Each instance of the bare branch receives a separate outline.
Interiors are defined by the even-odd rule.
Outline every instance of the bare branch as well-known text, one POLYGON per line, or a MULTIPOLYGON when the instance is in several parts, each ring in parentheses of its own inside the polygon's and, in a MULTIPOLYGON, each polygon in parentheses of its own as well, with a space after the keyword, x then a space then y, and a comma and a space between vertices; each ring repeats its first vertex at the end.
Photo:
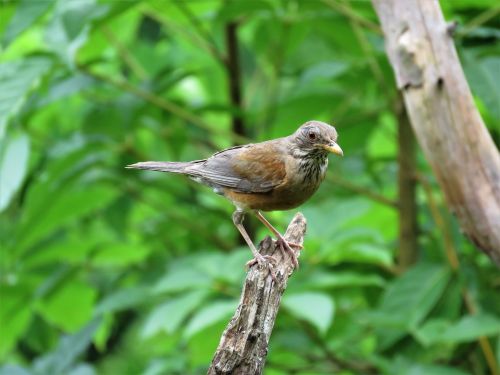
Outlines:
MULTIPOLYGON (((273 280, 267 269, 262 269, 256 266, 252 267, 247 274, 243 287, 239 305, 234 315, 223 333, 218 347, 207 375, 255 375, 262 374, 268 350, 269 341, 280 304, 282 294, 286 288, 288 279, 293 271, 293 264, 291 258, 277 249, 274 242, 270 237, 266 237, 259 245, 259 251, 264 255, 272 255, 276 260, 275 269, 276 281, 273 280)), ((297 213, 289 225, 284 239, 294 243, 303 244, 306 228, 306 219, 301 213, 297 213)))
POLYGON ((471 241, 500 266, 500 232, 497 227, 500 222, 500 155, 475 105, 438 2, 421 0, 372 0, 381 23, 386 41, 386 50, 395 73, 398 88, 402 91, 410 120, 418 141, 433 170, 446 198, 450 210, 458 219, 461 229, 471 241))

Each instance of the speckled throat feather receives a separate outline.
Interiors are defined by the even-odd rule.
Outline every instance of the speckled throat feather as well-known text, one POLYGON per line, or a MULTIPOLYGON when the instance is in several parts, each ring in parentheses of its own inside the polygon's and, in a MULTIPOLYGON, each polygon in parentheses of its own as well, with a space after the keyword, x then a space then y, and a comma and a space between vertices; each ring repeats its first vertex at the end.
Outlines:
POLYGON ((328 154, 322 150, 314 149, 305 151, 303 150, 296 150, 292 156, 298 160, 299 164, 299 171, 303 177, 303 182, 316 184, 320 182, 324 177, 328 164, 328 154))

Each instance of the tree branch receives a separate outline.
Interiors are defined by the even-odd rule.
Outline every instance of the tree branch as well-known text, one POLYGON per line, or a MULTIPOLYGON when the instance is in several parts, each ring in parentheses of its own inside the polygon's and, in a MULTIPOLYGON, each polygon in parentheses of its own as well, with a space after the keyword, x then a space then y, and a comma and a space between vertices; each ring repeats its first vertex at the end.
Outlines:
POLYGON ((227 60, 225 66, 226 66, 229 86, 229 92, 230 100, 233 112, 232 117, 232 128, 234 133, 242 136, 246 136, 245 128, 242 113, 242 96, 240 80, 240 70, 238 44, 237 32, 238 24, 237 22, 228 22, 225 27, 225 31, 227 50, 227 60))
MULTIPOLYGON (((286 288, 288 279, 293 271, 293 263, 289 256, 284 254, 280 251, 276 251, 275 243, 270 237, 266 237, 259 245, 259 251, 264 255, 272 255, 276 260, 275 272, 277 277, 275 282, 268 271, 255 266, 250 269, 245 279, 239 305, 234 315, 223 333, 218 347, 207 375, 255 375, 262 374, 268 350, 269 341, 280 304, 282 294, 286 288)), ((294 243, 303 244, 306 228, 306 219, 301 213, 297 213, 289 225, 284 239, 294 243)))
POLYGON ((397 107, 398 129, 398 164, 399 168, 398 172, 399 216, 399 234, 398 265, 399 271, 404 271, 416 261, 418 256, 418 225, 417 220, 418 212, 416 198, 416 147, 414 135, 402 100, 398 100, 397 107))
POLYGON ((500 220, 500 155, 475 105, 438 2, 421 0, 372 0, 382 26, 386 40, 386 50, 395 73, 398 88, 402 91, 409 116, 418 141, 433 170, 446 198, 449 208, 456 216, 462 230, 474 244, 500 266, 500 232, 497 227, 500 220))

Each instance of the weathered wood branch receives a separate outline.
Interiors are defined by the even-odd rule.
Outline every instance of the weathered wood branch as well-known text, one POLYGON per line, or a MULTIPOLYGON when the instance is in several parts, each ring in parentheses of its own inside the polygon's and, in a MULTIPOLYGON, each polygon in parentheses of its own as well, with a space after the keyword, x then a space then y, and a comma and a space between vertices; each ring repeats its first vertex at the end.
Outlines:
MULTIPOLYGON (((243 375, 253 375, 262 374, 267 356, 269 340, 271 335, 279 308, 282 294, 286 288, 288 279, 293 271, 293 264, 288 254, 284 254, 276 248, 275 243, 270 237, 266 237, 259 245, 259 251, 265 255, 272 255, 276 260, 276 282, 272 278, 268 271, 256 266, 252 267, 248 272, 244 283, 239 305, 234 315, 224 331, 208 372, 208 375, 222 374, 243 375)), ((289 225, 284 238, 291 242, 302 244, 306 230, 306 219, 301 213, 297 213, 289 225)))
POLYGON ((402 92, 410 119, 418 141, 433 170, 446 198, 449 208, 456 216, 465 235, 499 265, 500 262, 500 155, 477 110, 458 58, 448 26, 443 17, 438 1, 418 0, 372 0, 381 23, 386 41, 386 50, 395 74, 398 87, 402 92))

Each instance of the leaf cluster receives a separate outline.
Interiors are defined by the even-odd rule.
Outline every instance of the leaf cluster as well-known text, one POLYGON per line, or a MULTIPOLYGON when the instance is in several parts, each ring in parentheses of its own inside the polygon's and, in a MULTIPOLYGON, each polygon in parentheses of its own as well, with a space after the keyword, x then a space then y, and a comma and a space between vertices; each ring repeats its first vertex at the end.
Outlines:
MULTIPOLYGON (((399 98, 384 51, 382 35, 370 2, 324 1, 191 1, 22 0, 2 2, 0 13, 0 374, 46 375, 137 374, 201 374, 206 371, 223 329, 236 305, 250 252, 242 243, 231 221, 232 206, 210 190, 177 176, 125 170, 123 166, 141 160, 195 160, 237 143, 262 140, 290 134, 303 122, 314 118, 336 125, 345 157, 331 160, 328 176, 317 194, 301 208, 308 220, 309 229, 299 271, 291 278, 270 343, 266 374, 485 374, 500 362, 498 270, 462 236, 441 195, 423 155, 417 155, 418 172, 423 178, 417 188, 419 262, 404 272, 398 267, 398 152, 397 131, 399 98), (231 102, 227 41, 229 25, 236 25, 242 103, 231 102), (243 133, 234 127, 235 118, 244 122, 243 133)), ((459 21, 455 41, 475 99, 496 143, 500 138, 500 26, 495 1, 459 0, 441 2, 447 19, 459 21)), ((278 228, 284 228, 294 212, 275 212, 270 218, 278 228)), ((256 240, 268 234, 258 223, 247 220, 256 240)))

